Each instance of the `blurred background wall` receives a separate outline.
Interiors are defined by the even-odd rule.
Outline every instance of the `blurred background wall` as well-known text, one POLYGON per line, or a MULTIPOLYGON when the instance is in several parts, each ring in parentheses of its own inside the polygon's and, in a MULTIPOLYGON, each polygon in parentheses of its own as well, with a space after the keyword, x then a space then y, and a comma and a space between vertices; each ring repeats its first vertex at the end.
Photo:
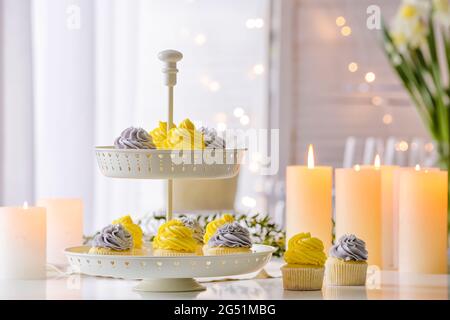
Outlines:
POLYGON ((337 167, 372 162, 376 152, 380 153, 385 163, 432 165, 433 147, 409 100, 391 71, 381 49, 378 30, 369 30, 366 25, 368 7, 376 4, 389 19, 400 1, 395 0, 112 0, 0 0, 0 205, 17 205, 43 197, 82 197, 85 203, 86 232, 96 230, 117 216, 129 213, 136 217, 164 208, 164 183, 160 181, 117 181, 102 177, 96 167, 93 151, 94 145, 110 145, 123 129, 132 125, 152 129, 165 117, 165 92, 162 83, 161 64, 155 55, 163 49, 174 48, 184 52, 175 99, 175 122, 190 118, 197 124, 214 127, 221 131, 228 129, 279 129, 279 146, 267 145, 274 151, 279 149, 279 171, 273 176, 260 175, 263 164, 261 150, 249 150, 249 157, 240 174, 231 199, 236 211, 269 213, 282 223, 284 211, 284 176, 286 164, 305 164, 307 144, 314 144, 318 163, 337 167))

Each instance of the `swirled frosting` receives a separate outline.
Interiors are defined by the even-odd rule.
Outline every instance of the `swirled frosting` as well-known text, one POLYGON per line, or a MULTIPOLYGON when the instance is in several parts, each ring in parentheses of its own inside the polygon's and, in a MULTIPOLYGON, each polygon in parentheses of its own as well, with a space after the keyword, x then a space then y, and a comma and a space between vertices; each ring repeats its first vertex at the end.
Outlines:
POLYGON ((158 149, 162 149, 165 141, 167 138, 167 123, 165 122, 161 122, 160 120, 159 125, 159 126, 151 131, 150 130, 150 134, 153 139, 154 144, 155 144, 158 149))
POLYGON ((252 244, 249 231, 244 227, 235 221, 236 222, 227 223, 218 228, 216 232, 210 239, 208 243, 209 247, 224 247, 235 248, 240 247, 251 248, 252 244))
POLYGON ((152 137, 157 149, 175 149, 184 150, 199 149, 203 149, 204 147, 203 135, 197 130, 196 130, 195 126, 189 119, 185 119, 180 123, 178 127, 174 124, 167 133, 167 122, 159 122, 159 126, 150 132, 151 137, 152 137))
POLYGON ((225 148, 226 146, 225 140, 222 137, 218 136, 217 131, 213 128, 202 127, 198 130, 203 134, 205 146, 207 148, 225 148))
POLYGON ((107 226, 103 228, 99 234, 94 238, 93 243, 94 247, 106 248, 119 251, 130 250, 133 246, 133 239, 131 234, 121 225, 117 225, 112 224, 107 226))
POLYGON ((192 230, 193 235, 192 235, 195 240, 200 243, 203 243, 204 230, 196 219, 188 217, 184 217, 179 220, 184 224, 184 225, 192 230))
POLYGON ((190 130, 194 130, 196 129, 194 124, 193 123, 190 119, 187 118, 185 119, 179 124, 179 128, 190 130))
POLYGON ((207 244, 212 236, 216 233, 217 229, 224 224, 233 222, 234 220, 233 216, 229 214, 224 214, 223 216, 210 222, 207 224, 205 234, 203 238, 204 243, 207 244))
POLYGON ((311 237, 311 233, 299 233, 291 238, 288 243, 288 248, 284 256, 285 261, 289 264, 304 265, 309 265, 323 267, 326 260, 326 256, 324 252, 324 247, 322 242, 319 238, 311 237))
POLYGON ((163 146, 164 148, 169 149, 187 150, 196 149, 203 149, 204 147, 203 135, 196 130, 192 130, 185 128, 177 127, 179 128, 173 128, 169 130, 168 136, 163 146))
POLYGON ((172 250, 184 252, 195 252, 198 244, 194 239, 192 230, 184 225, 181 221, 177 220, 172 220, 161 225, 155 238, 153 241, 153 249, 159 249, 172 250))
POLYGON ((351 235, 345 235, 341 236, 337 243, 330 248, 329 255, 332 257, 340 259, 347 261, 366 261, 368 257, 368 251, 367 253, 365 242, 354 235, 350 234, 351 235))
POLYGON ((155 149, 156 147, 151 136, 142 128, 129 127, 123 131, 119 137, 115 140, 114 144, 116 149, 155 149))
POLYGON ((132 219, 129 215, 127 215, 113 221, 112 224, 118 225, 122 225, 124 229, 128 231, 132 236, 133 240, 133 247, 138 249, 142 248, 143 244, 143 232, 140 226, 134 223, 132 219))

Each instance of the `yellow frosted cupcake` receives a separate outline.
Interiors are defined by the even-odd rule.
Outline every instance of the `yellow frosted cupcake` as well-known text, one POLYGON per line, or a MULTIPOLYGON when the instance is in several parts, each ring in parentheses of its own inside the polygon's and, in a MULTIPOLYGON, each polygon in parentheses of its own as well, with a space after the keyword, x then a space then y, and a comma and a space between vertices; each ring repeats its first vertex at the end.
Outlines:
POLYGON ((196 129, 194 124, 187 118, 180 123, 178 127, 174 124, 167 133, 167 122, 159 122, 159 126, 150 132, 153 142, 158 149, 169 149, 181 150, 204 149, 205 145, 204 141, 203 134, 196 129))
POLYGON ((129 215, 127 215, 113 221, 112 224, 119 224, 123 226, 125 230, 126 230, 131 234, 133 241, 133 248, 136 249, 142 249, 143 245, 143 232, 140 226, 134 223, 132 219, 129 215))
POLYGON ((110 255, 133 255, 133 241, 132 236, 122 225, 116 224, 111 224, 102 229, 102 231, 94 238, 93 243, 93 247, 90 247, 89 254, 110 255))
POLYGON ((165 223, 159 227, 158 232, 153 242, 153 254, 156 256, 172 256, 195 255, 197 248, 197 242, 194 240, 192 230, 184 225, 180 220, 172 220, 165 223))
POLYGON ((152 138, 154 143, 158 149, 165 149, 164 146, 165 141, 167 138, 167 122, 161 122, 160 120, 158 127, 149 132, 149 133, 152 138))
POLYGON ((292 237, 288 243, 288 248, 284 256, 284 258, 287 264, 281 267, 283 282, 283 286, 285 290, 321 290, 323 284, 324 272, 324 265, 326 260, 326 256, 324 252, 324 247, 322 242, 319 238, 311 237, 311 233, 301 233, 292 237))
POLYGON ((181 222, 192 231, 192 235, 197 244, 196 249, 196 254, 202 256, 203 254, 203 242, 204 230, 196 219, 189 217, 184 217, 180 219, 181 222))
POLYGON ((329 257, 326 263, 326 281, 328 285, 345 286, 365 286, 366 278, 368 264, 367 263, 368 253, 366 249, 365 242, 354 235, 343 235, 331 248, 329 252, 329 257))
POLYGON ((244 227, 235 221, 236 222, 227 223, 219 227, 213 236, 209 240, 208 247, 205 251, 205 255, 218 255, 235 254, 250 253, 251 249, 252 243, 249 231, 244 227))

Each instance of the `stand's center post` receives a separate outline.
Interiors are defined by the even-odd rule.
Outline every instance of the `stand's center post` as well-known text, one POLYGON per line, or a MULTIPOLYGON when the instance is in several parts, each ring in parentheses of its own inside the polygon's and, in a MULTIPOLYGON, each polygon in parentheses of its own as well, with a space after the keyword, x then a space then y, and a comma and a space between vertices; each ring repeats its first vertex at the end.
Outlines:
MULTIPOLYGON (((173 88, 177 82, 177 62, 181 60, 183 56, 181 52, 174 50, 166 50, 159 53, 158 57, 164 64, 162 71, 164 75, 164 83, 168 88, 168 102, 167 125, 167 136, 170 130, 173 126, 173 88)), ((167 184, 167 198, 166 217, 166 221, 170 221, 172 218, 172 213, 173 183, 172 179, 168 179, 167 184)))

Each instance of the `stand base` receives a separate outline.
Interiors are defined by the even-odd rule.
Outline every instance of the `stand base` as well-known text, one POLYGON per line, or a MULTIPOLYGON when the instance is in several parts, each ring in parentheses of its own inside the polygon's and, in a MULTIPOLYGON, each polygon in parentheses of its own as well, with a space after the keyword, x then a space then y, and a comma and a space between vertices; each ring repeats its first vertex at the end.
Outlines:
POLYGON ((202 291, 207 289, 192 278, 164 278, 162 279, 146 279, 141 281, 138 285, 133 288, 137 291, 154 292, 183 292, 202 291))

